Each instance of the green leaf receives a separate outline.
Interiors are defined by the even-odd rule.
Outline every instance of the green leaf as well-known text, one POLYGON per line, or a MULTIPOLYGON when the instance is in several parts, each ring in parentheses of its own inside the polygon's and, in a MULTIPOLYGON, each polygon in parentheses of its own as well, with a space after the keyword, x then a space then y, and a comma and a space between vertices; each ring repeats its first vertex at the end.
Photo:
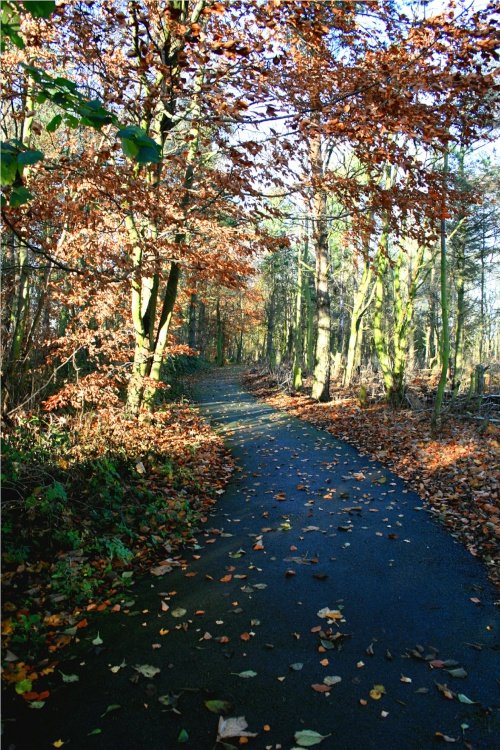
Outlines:
POLYGON ((189 739, 189 737, 188 733, 185 729, 181 729, 178 736, 177 741, 178 742, 182 744, 187 743, 189 739))
POLYGON ((20 695, 32 691, 32 681, 28 679, 24 679, 16 683, 15 688, 16 693, 20 695))
POLYGON ((42 151, 30 149, 20 153, 17 158, 18 164, 25 165, 29 165, 34 164, 44 159, 44 155, 42 151))
POLYGON ((121 142, 123 153, 130 158, 135 158, 139 152, 139 148, 134 141, 130 140, 126 138, 122 138, 121 142))
POLYGON ((26 203, 33 198, 32 194, 28 189, 23 186, 20 186, 13 189, 11 193, 9 202, 11 207, 16 208, 26 203))
POLYGON ((459 678, 463 679, 467 677, 467 673, 465 669, 461 667, 458 668, 445 670, 454 678, 459 678))
POLYGON ((133 159, 142 164, 151 163, 158 163, 161 159, 161 150, 159 145, 138 126, 128 126, 117 131, 118 135, 122 141, 122 148, 126 156, 133 159))
POLYGON ((59 127, 62 122, 63 118, 61 114, 58 114, 50 120, 46 127, 47 132, 55 132, 59 127))
POLYGON ((7 38, 19 49, 24 49, 25 45, 24 41, 18 32, 18 28, 10 23, 1 23, 1 30, 2 34, 1 39, 1 52, 5 51, 6 47, 5 38, 7 38))
POLYGON ((58 86, 69 89, 71 91, 77 91, 77 84, 73 81, 69 79, 62 77, 57 77, 52 81, 58 86))
POLYGON ((62 677, 62 681, 65 683, 69 683, 78 682, 80 677, 76 674, 66 674, 59 670, 62 677))
POLYGON ((230 673, 232 674, 239 677, 247 679, 248 678, 252 678, 257 676, 256 672, 252 670, 248 670, 238 673, 230 673))
POLYGON ((148 163, 159 163, 161 160, 160 148, 156 143, 154 147, 140 147, 137 155, 135 158, 136 161, 143 164, 148 163))
POLYGON ((9 185, 13 183, 16 177, 18 165, 17 164, 17 157, 7 152, 4 147, 5 144, 2 144, 1 159, 1 185, 9 185))
POLYGON ((34 709, 42 709, 45 705, 45 701, 32 701, 30 702, 29 703, 29 708, 34 709))
POLYGON ((56 6, 55 0, 22 0, 22 4, 27 11, 33 16, 37 18, 49 18, 54 11, 56 6))
POLYGON ((295 742, 301 747, 311 747, 315 745, 320 744, 324 739, 331 735, 322 735, 315 731, 306 729, 296 732, 294 736, 295 742))
POLYGON ((121 705, 117 704, 110 704, 102 714, 101 713, 101 718, 114 711, 121 709, 121 705))
POLYGON ((205 703, 206 708, 213 713, 218 714, 225 714, 230 712, 232 708, 232 704, 230 702, 222 700, 206 700, 205 703))
POLYGON ((104 642, 100 636, 100 634, 98 630, 97 636, 92 640, 92 644, 95 646, 99 646, 103 644, 104 642))
POLYGON ((115 116, 104 108, 99 100, 84 100, 78 95, 80 101, 75 109, 82 117, 82 122, 96 129, 100 129, 103 125, 111 123, 115 121, 115 116))
POLYGON ((474 701, 469 698, 464 694, 459 693, 457 696, 458 700, 463 704, 472 705, 476 703, 476 701, 474 701))
POLYGON ((137 126, 127 126, 127 127, 120 129, 117 134, 121 138, 129 139, 137 141, 142 138, 149 138, 146 134, 144 130, 137 126))
POLYGON ((23 38, 19 35, 20 27, 20 19, 12 4, 2 7, 0 28, 1 34, 1 51, 3 52, 7 48, 6 39, 10 40, 14 45, 20 49, 24 49, 25 45, 23 38))
POLYGON ((64 117, 64 121, 67 126, 73 129, 74 129, 78 127, 78 119, 74 116, 70 114, 66 114, 64 117))
POLYGON ((90 732, 89 732, 87 736, 90 736, 97 735, 102 733, 102 729, 98 728, 95 728, 95 729, 90 732))
POLYGON ((147 678, 151 679, 157 674, 161 672, 160 668, 147 664, 141 665, 135 665, 133 668, 139 673, 147 678))

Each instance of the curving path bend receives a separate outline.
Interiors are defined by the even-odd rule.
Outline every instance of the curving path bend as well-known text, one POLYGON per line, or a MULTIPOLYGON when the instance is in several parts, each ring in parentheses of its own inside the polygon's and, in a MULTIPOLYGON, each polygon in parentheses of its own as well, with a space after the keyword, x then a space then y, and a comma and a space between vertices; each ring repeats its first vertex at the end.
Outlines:
MULTIPOLYGON (((5 749, 49 748, 60 738, 69 749, 169 750, 179 747, 210 750, 216 746, 218 717, 205 708, 206 699, 227 700, 232 704, 231 717, 244 716, 255 737, 248 740, 248 748, 294 749, 294 733, 307 728, 329 736, 318 746, 322 750, 421 750, 447 743, 439 733, 457 741, 457 747, 491 750, 499 746, 497 618, 493 590, 481 565, 429 517, 418 498, 395 475, 332 436, 256 401, 238 382, 238 370, 212 371, 197 385, 197 397, 206 416, 219 427, 239 466, 195 548, 186 552, 186 565, 160 578, 150 577, 134 585, 132 611, 102 618, 102 649, 83 641, 79 655, 60 670, 79 674, 79 681, 55 691, 42 711, 5 708, 5 749), (132 668, 141 663, 161 669, 153 678, 143 677, 132 668), (325 608, 338 613, 329 621, 316 614, 325 608), (111 705, 121 706, 103 715, 111 705)), ((239 748, 238 739, 224 741, 239 748)))

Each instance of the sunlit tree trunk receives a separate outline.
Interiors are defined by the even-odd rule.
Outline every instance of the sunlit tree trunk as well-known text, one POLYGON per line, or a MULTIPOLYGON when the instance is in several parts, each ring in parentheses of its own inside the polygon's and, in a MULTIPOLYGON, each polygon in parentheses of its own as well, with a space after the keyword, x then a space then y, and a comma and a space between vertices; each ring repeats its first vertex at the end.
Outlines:
MULTIPOLYGON (((455 242, 456 251, 455 258, 456 262, 454 275, 456 292, 456 321, 454 335, 454 343, 452 363, 452 389, 454 397, 458 395, 461 384, 463 365, 464 343, 465 303, 465 257, 466 233, 465 229, 462 225, 465 220, 463 213, 458 216, 457 234, 457 238, 455 242)), ((464 149, 462 148, 459 153, 459 165, 458 174, 463 186, 465 173, 464 168, 464 149)))
POLYGON ((448 291, 447 268, 447 238, 446 233, 447 229, 446 220, 446 184, 448 172, 448 152, 446 151, 444 156, 443 171, 443 193, 441 210, 440 233, 440 295, 442 322, 441 344, 440 348, 441 360, 441 372, 436 395, 431 423, 433 428, 438 428, 441 423, 441 418, 442 406, 447 380, 450 349, 449 324, 449 306, 448 291))
POLYGON ((197 333, 196 325, 197 299, 197 293, 190 294, 190 299, 188 317, 188 346, 193 349, 196 347, 196 331, 197 333))
POLYGON ((224 364, 224 336, 223 323, 221 314, 220 303, 220 299, 218 296, 216 304, 216 362, 217 366, 222 367, 224 364))
POLYGON ((394 388, 394 382, 392 364, 390 356, 387 336, 383 326, 385 301, 385 279, 388 268, 388 261, 386 252, 387 238, 387 231, 385 230, 380 242, 380 247, 376 254, 374 262, 375 266, 375 280, 374 303, 373 326, 373 335, 374 345, 378 360, 382 373, 384 388, 386 395, 389 400, 394 388))
POLYGON ((304 337, 302 307, 303 309, 303 268, 308 250, 308 223, 306 222, 304 233, 304 241, 303 245, 299 244, 297 258, 297 277, 295 307, 294 336, 294 353, 293 376, 293 390, 300 390, 302 387, 302 371, 304 352, 304 337))
POLYGON ((311 203, 313 219, 312 234, 315 256, 316 325, 317 329, 312 390, 312 398, 320 402, 330 401, 330 342, 331 328, 329 282, 329 253, 326 192, 322 185, 323 173, 323 159, 321 151, 320 115, 318 110, 313 116, 318 129, 310 136, 309 147, 309 157, 312 179, 312 189, 313 193, 311 203))
POLYGON ((352 381, 354 370, 359 363, 362 341, 362 321, 370 303, 367 300, 369 290, 373 275, 372 269, 368 261, 365 264, 360 282, 354 296, 350 327, 346 365, 344 372, 343 381, 344 386, 349 386, 352 381))

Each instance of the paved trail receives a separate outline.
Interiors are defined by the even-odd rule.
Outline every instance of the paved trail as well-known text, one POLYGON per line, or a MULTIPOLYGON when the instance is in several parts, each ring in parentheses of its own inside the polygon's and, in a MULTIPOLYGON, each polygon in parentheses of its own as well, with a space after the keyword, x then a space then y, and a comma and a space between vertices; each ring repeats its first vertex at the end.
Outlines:
POLYGON ((135 614, 102 617, 103 650, 90 646, 91 634, 76 659, 61 669, 80 675, 80 681, 55 691, 43 711, 23 710, 14 723, 11 706, 6 706, 6 748, 51 748, 54 741, 62 738, 69 750, 84 748, 169 750, 178 746, 179 731, 187 730, 187 749, 210 750, 215 746, 218 718, 204 707, 206 699, 224 699, 234 704, 230 716, 244 716, 256 737, 249 740, 248 748, 294 748, 294 733, 307 728, 330 736, 318 746, 323 750, 423 750, 439 744, 435 732, 472 743, 458 746, 492 750, 500 744, 495 714, 498 703, 495 595, 480 564, 429 518, 417 496, 406 490, 402 481, 346 444, 256 401, 238 384, 236 371, 209 374, 197 388, 204 413, 218 424, 240 467, 204 532, 198 535, 199 548, 185 554, 189 565, 160 579, 147 578, 133 588, 135 614), (425 657, 455 661, 468 675, 460 678, 425 661, 425 657), (162 669, 156 676, 132 682, 135 664, 150 664, 162 669), (343 618, 329 623, 316 614, 324 608, 340 611, 343 618), (310 687, 323 684, 326 677, 342 678, 324 694, 310 687), (159 696, 175 696, 177 713, 158 701, 159 696), (386 693, 377 700, 369 696, 375 685, 383 685, 386 693), (455 697, 449 700, 435 684, 446 685, 455 697), (179 619, 171 616, 176 607, 187 610, 179 619), (122 706, 101 717, 110 704, 122 706), (168 612, 161 611, 161 599, 169 604, 168 612), (478 703, 461 703, 458 694, 478 703), (124 660, 128 666, 112 672, 124 660), (257 676, 237 676, 250 670, 257 676))

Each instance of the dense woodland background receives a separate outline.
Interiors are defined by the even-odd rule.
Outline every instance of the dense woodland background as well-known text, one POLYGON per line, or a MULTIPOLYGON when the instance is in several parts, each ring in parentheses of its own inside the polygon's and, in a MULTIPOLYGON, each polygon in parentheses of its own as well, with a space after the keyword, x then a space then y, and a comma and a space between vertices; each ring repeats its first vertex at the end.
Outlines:
MULTIPOLYGON (((418 410, 438 430, 451 411, 484 428, 496 426, 500 360, 498 305, 499 170, 493 145, 497 112, 498 11, 495 3, 366 1, 194 0, 73 0, 69 2, 3 2, 2 214, 3 218, 2 407, 5 426, 6 559, 13 575, 34 576, 34 562, 52 549, 60 555, 41 606, 56 595, 65 600, 81 594, 77 580, 88 580, 85 596, 93 595, 116 568, 175 533, 187 539, 195 510, 213 502, 206 465, 224 477, 228 465, 219 440, 208 433, 190 407, 172 400, 184 375, 202 363, 256 365, 270 369, 290 393, 309 386, 315 402, 329 402, 333 387, 354 388, 360 408, 383 398, 391 407, 418 410), (68 563, 65 552, 87 549, 84 561, 68 563), (159 479, 171 489, 158 495, 159 479)), ((11 620, 6 632, 35 648, 43 616, 25 613, 11 620)))

